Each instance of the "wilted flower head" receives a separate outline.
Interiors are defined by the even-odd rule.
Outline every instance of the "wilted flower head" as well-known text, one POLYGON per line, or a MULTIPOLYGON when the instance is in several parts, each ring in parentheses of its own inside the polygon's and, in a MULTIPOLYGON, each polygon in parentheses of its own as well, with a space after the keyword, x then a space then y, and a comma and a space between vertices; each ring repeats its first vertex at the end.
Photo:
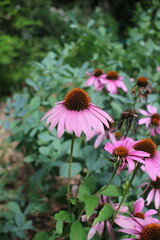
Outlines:
POLYGON ((134 169, 134 161, 137 161, 144 164, 145 163, 143 159, 142 161, 142 158, 151 156, 150 155, 150 154, 143 151, 135 150, 133 147, 135 143, 135 141, 131 138, 127 138, 119 141, 115 141, 114 139, 110 139, 112 140, 112 143, 107 142, 105 145, 104 150, 105 150, 113 155, 114 159, 114 161, 118 161, 120 163, 118 169, 117 174, 119 174, 127 165, 128 167, 128 171, 129 173, 133 171, 134 169))
POLYGON ((93 73, 89 73, 88 71, 87 75, 89 75, 89 77, 86 82, 85 85, 86 86, 90 86, 94 85, 95 90, 98 91, 102 90, 103 86, 103 85, 100 80, 102 75, 104 74, 103 70, 98 68, 99 69, 95 69, 93 73))
POLYGON ((128 238, 124 240, 137 240, 135 239, 144 240, 159 240, 160 238, 160 222, 158 219, 150 217, 147 217, 144 219, 133 217, 131 218, 120 218, 115 220, 115 221, 122 229, 118 230, 121 232, 133 235, 135 235, 135 238, 128 238))
POLYGON ((126 135, 127 135, 130 129, 132 124, 133 124, 133 131, 134 133, 137 132, 137 129, 139 117, 136 111, 133 108, 125 110, 122 114, 121 112, 121 117, 119 122, 117 126, 118 130, 119 129, 123 126, 124 123, 126 127, 126 135))
POLYGON ((132 89, 132 94, 135 95, 136 99, 138 97, 140 99, 142 98, 146 100, 148 99, 148 95, 151 94, 152 90, 153 92, 154 90, 149 82, 149 80, 144 76, 142 76, 138 78, 137 81, 137 86, 132 89))
POLYGON ((119 75, 116 71, 111 71, 107 72, 107 74, 104 74, 102 75, 100 80, 104 87, 105 85, 107 89, 111 94, 117 94, 118 92, 118 88, 120 88, 125 92, 129 91, 128 90, 126 86, 123 81, 123 77, 119 75))
POLYGON ((42 121, 47 118, 46 125, 51 124, 50 127, 50 131, 58 124, 57 130, 59 139, 63 134, 66 129, 69 132, 74 132, 77 137, 80 137, 82 130, 88 138, 90 138, 92 134, 93 129, 104 134, 105 132, 104 126, 108 127, 109 129, 109 122, 113 122, 113 120, 108 114, 98 107, 92 103, 90 98, 88 94, 82 89, 78 88, 73 89, 67 93, 63 101, 57 102, 55 107, 54 107, 49 111, 44 116, 41 121, 42 121))
POLYGON ((148 173, 148 174, 154 182, 155 181, 157 176, 160 177, 160 154, 157 149, 157 147, 154 141, 148 138, 137 141, 136 141, 133 147, 134 147, 134 149, 139 151, 143 151, 150 154, 150 155, 148 158, 146 155, 145 159, 145 163, 142 167, 142 170, 148 173))
POLYGON ((149 130, 150 130, 151 136, 155 136, 156 134, 160 134, 160 114, 158 114, 157 109, 156 107, 149 104, 148 103, 147 108, 148 112, 142 109, 139 109, 139 112, 144 115, 148 117, 143 118, 139 120, 139 125, 146 124, 146 129, 149 130))

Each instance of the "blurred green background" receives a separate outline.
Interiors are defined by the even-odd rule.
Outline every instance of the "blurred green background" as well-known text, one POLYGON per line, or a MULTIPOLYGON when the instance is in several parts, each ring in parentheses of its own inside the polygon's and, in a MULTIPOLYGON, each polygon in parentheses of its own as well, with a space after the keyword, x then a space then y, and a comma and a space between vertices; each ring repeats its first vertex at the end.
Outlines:
MULTIPOLYGON (((135 13, 139 7, 146 13, 150 8, 150 18, 151 24, 154 22, 156 14, 159 8, 159 1, 152 0, 143 0, 139 1, 135 0, 114 0, 116 1, 108 0, 88 0, 84 1, 76 0, 70 0, 66 1, 62 0, 58 1, 52 0, 2 0, 0 3, 0 23, 1 27, 0 34, 0 67, 1 71, 0 78, 0 91, 1 95, 10 95, 13 91, 21 89, 25 84, 25 79, 33 69, 32 61, 40 61, 44 58, 48 51, 60 51, 64 48, 65 44, 69 44, 73 41, 76 41, 80 37, 78 32, 81 28, 86 26, 86 22, 92 19, 91 23, 96 29, 98 24, 107 28, 112 32, 113 37, 111 41, 115 41, 120 42, 125 45, 128 37, 128 28, 137 27, 139 23, 135 13), (78 30, 73 26, 74 22, 78 24, 78 30), (92 24, 95 20, 96 24, 92 24)), ((90 55, 87 56, 89 57, 85 59, 78 56, 82 63, 85 60, 89 61, 90 55)), ((90 45, 90 41, 88 38, 88 45, 90 45)))

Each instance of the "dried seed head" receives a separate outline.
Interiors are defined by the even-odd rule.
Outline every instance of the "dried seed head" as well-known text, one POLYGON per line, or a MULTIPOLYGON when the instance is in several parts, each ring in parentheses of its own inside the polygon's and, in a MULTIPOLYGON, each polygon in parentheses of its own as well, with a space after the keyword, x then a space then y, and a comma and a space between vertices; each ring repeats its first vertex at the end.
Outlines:
POLYGON ((148 84, 148 79, 146 77, 142 76, 141 78, 140 76, 137 80, 137 85, 140 87, 146 87, 148 84))

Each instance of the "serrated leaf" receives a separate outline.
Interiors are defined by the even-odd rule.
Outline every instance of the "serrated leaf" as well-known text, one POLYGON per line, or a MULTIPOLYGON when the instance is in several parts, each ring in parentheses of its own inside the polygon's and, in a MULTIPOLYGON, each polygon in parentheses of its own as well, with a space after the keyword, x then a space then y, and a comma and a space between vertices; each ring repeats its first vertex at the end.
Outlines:
POLYGON ((58 220, 68 222, 72 222, 73 218, 72 220, 72 217, 69 212, 68 212, 64 210, 63 210, 59 212, 54 215, 54 219, 60 221, 58 220))
POLYGON ((86 210, 87 219, 90 217, 93 212, 95 208, 98 204, 99 200, 99 197, 94 195, 86 195, 85 194, 84 199, 86 210))
POLYGON ((70 240, 86 240, 86 234, 84 229, 82 225, 79 221, 75 221, 71 226, 70 235, 70 240))
POLYGON ((104 206, 100 211, 97 218, 94 220, 93 225, 97 224, 99 222, 104 221, 110 218, 111 217, 112 217, 114 211, 112 206, 111 205, 107 203, 107 204, 104 205, 104 206))
MULTIPOLYGON (((122 188, 118 186, 112 185, 110 185, 106 188, 108 189, 106 189, 100 193, 103 195, 115 197, 123 196, 122 188)), ((101 189, 102 189, 106 186, 104 186, 100 189, 101 192, 101 189)))

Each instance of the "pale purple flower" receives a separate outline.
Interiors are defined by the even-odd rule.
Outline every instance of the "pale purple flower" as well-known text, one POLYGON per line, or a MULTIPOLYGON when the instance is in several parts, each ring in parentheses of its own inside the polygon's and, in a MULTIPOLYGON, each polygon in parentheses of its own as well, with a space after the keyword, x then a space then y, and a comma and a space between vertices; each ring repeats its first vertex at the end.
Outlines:
POLYGON ((145 204, 145 202, 143 198, 142 197, 138 199, 134 202, 133 207, 133 216, 135 217, 144 219, 149 216, 157 214, 157 211, 153 209, 148 210, 144 213, 142 212, 144 208, 145 204))
POLYGON ((128 167, 128 172, 130 173, 134 170, 135 164, 134 166, 134 161, 137 161, 143 164, 146 162, 142 159, 142 158, 151 156, 150 155, 150 154, 143 151, 136 151, 133 147, 135 142, 132 138, 128 138, 118 141, 117 142, 114 138, 110 140, 112 141, 112 143, 108 142, 105 145, 104 150, 112 154, 115 159, 115 161, 120 161, 120 164, 118 168, 117 173, 118 175, 127 165, 128 167))
POLYGON ((47 118, 46 125, 51 124, 49 130, 51 131, 57 125, 57 129, 58 137, 60 138, 63 134, 65 130, 69 132, 74 132, 77 137, 80 137, 82 130, 89 139, 92 135, 92 131, 95 130, 98 132, 105 134, 105 130, 104 127, 109 128, 109 123, 113 123, 113 119, 108 114, 98 107, 92 103, 91 102, 89 95, 83 90, 79 88, 75 88, 68 92, 63 101, 57 102, 53 108, 45 114, 41 121, 42 121, 47 118))
POLYGON ((158 209, 160 208, 160 178, 158 177, 157 176, 156 181, 150 180, 149 180, 145 182, 141 185, 139 186, 142 187, 146 185, 145 190, 144 188, 143 195, 147 190, 148 192, 148 194, 146 200, 147 200, 147 204, 146 204, 147 206, 151 204, 152 201, 154 201, 155 208, 158 209))
MULTIPOLYGON (((114 232, 111 224, 109 220, 109 219, 105 221, 102 221, 94 225, 93 225, 88 233, 87 240, 93 239, 92 238, 96 233, 97 231, 100 236, 101 236, 104 230, 105 225, 106 227, 108 232, 110 237, 111 237, 111 240, 116 240, 114 232)), ((92 221, 97 217, 99 212, 103 205, 107 204, 107 196, 102 195, 98 195, 99 199, 98 207, 97 205, 93 214, 92 214, 88 220, 88 221, 92 221)), ((127 206, 121 206, 119 210, 119 213, 123 213, 127 212, 128 208, 127 206)), ((120 204, 113 204, 113 203, 111 204, 114 210, 118 210, 117 209, 119 205, 120 204)), ((81 218, 83 222, 86 222, 87 220, 86 214, 85 216, 84 214, 81 218)))
POLYGON ((148 117, 143 118, 139 120, 139 125, 146 124, 146 129, 149 130, 150 130, 151 135, 154 136, 157 134, 160 134, 160 114, 158 114, 157 109, 156 107, 149 104, 148 103, 147 108, 148 112, 142 109, 139 109, 139 112, 144 115, 148 117))
POLYGON ((104 74, 103 70, 101 69, 95 69, 93 73, 88 72, 87 75, 89 75, 89 77, 86 82, 84 86, 89 86, 89 87, 93 85, 94 85, 94 89, 97 91, 98 91, 102 90, 103 86, 103 85, 100 80, 102 75, 104 74))
POLYGON ((123 228, 117 231, 122 232, 131 235, 135 235, 135 237, 122 239, 125 240, 137 240, 135 239, 144 240, 159 240, 160 238, 160 222, 157 218, 147 217, 144 219, 133 217, 128 217, 124 218, 119 218, 115 220, 116 224, 123 228))
POLYGON ((110 71, 106 74, 103 74, 101 77, 100 81, 102 82, 100 83, 104 85, 102 86, 106 86, 107 90, 112 94, 117 94, 118 92, 118 88, 120 88, 125 92, 129 91, 128 90, 126 86, 123 81, 123 77, 118 74, 118 73, 114 71, 110 71))

